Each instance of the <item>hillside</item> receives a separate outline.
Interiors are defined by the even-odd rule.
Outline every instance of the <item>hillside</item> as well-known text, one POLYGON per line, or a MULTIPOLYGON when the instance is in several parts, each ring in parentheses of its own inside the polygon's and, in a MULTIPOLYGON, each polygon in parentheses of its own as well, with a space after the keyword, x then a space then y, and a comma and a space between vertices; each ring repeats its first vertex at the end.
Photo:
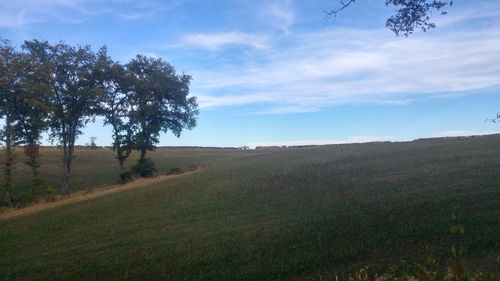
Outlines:
MULTIPOLYGON (((373 271, 382 270, 403 260, 423 260, 429 253, 445 261, 449 255, 451 215, 457 209, 466 230, 463 242, 466 249, 465 255, 471 266, 490 271, 498 269, 495 260, 500 248, 500 134, 469 138, 427 139, 404 143, 375 143, 308 147, 289 149, 258 150, 163 148, 151 154, 160 170, 165 172, 174 167, 188 168, 192 165, 204 165, 204 171, 184 177, 45 211, 29 216, 0 222, 0 270, 3 280, 309 280, 319 280, 323 276, 354 270, 366 265, 373 271)), ((79 150, 75 159, 72 189, 79 190, 116 183, 118 168, 110 150, 79 150)), ((57 187, 61 154, 56 150, 44 150, 42 154, 42 171, 48 184, 57 187)), ((18 160, 16 178, 27 180, 22 162, 18 160)))

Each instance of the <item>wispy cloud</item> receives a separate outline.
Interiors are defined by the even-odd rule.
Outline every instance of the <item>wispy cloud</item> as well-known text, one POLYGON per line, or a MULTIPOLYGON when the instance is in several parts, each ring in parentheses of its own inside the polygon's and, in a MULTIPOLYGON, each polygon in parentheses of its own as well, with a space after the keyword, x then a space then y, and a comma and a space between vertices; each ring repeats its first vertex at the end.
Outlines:
MULTIPOLYGON (((259 113, 280 113, 316 111, 324 108, 340 104, 378 103, 387 104, 406 104, 422 98, 455 96, 500 86, 500 28, 498 24, 486 27, 465 30, 444 29, 437 33, 419 33, 407 39, 396 37, 385 29, 375 30, 330 28, 318 32, 292 33, 284 38, 277 38, 266 52, 265 59, 260 52, 248 60, 258 57, 262 64, 256 66, 254 63, 220 67, 196 71, 192 74, 197 78, 193 85, 204 98, 199 100, 202 106, 209 107, 249 104, 267 104, 259 113)), ((500 17, 500 13, 495 13, 495 18, 490 11, 484 15, 480 14, 460 16, 460 23, 481 19, 493 20, 500 17)), ((207 40, 206 47, 215 48, 227 43, 240 40, 227 40, 224 36, 211 38, 207 36, 202 38, 207 40)), ((240 39, 249 38, 235 36, 240 39)))
POLYGON ((63 0, 59 1, 51 0, 44 1, 26 0, 20 0, 18 1, 4 1, 0 2, 0 27, 7 28, 13 28, 18 29, 23 28, 31 24, 39 23, 50 20, 55 20, 70 23, 78 22, 83 19, 87 11, 79 1, 75 0, 63 0))
POLYGON ((177 46, 192 46, 204 48, 211 50, 217 50, 225 46, 232 45, 243 45, 250 46, 256 48, 262 49, 268 47, 268 40, 266 36, 257 35, 253 34, 238 32, 222 32, 218 33, 203 34, 201 33, 195 34, 189 34, 184 37, 181 43, 177 46))
POLYGON ((264 95, 236 95, 214 96, 206 96, 202 94, 194 93, 193 95, 197 96, 201 108, 207 108, 219 106, 233 106, 249 104, 255 103, 270 102, 274 101, 274 98, 264 95))
POLYGON ((264 20, 269 22, 271 26, 288 34, 290 26, 294 23, 295 15, 292 9, 292 0, 276 0, 274 1, 266 1, 266 4, 262 5, 262 13, 264 20))
POLYGON ((147 18, 157 13, 175 8, 182 4, 186 0, 154 1, 133 1, 129 0, 117 1, 89 0, 85 1, 81 0, 20 0, 16 1, 0 1, 0 28, 13 28, 17 29, 27 27, 33 24, 37 24, 47 22, 80 23, 100 15, 108 15, 111 17, 117 17, 126 20, 134 20, 147 18))
POLYGON ((4 10, 3 12, 4 13, 0 12, 0 27, 4 27, 8 28, 17 29, 21 28, 27 24, 29 22, 25 19, 24 12, 14 13, 9 13, 4 10))

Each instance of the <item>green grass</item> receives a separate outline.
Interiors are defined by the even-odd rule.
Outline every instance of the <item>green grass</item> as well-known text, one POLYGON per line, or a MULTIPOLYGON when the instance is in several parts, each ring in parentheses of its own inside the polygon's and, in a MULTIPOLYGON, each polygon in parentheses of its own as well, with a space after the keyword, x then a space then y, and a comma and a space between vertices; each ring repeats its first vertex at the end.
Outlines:
MULTIPOLYGON (((434 246, 433 255, 444 259, 449 256, 451 215, 455 208, 459 208, 466 231, 464 239, 466 257, 471 266, 490 271, 498 270, 495 259, 500 250, 500 135, 466 139, 425 140, 408 143, 383 143, 262 151, 247 151, 212 149, 161 149, 151 155, 161 171, 198 164, 206 166, 206 171, 159 184, 45 211, 31 216, 0 222, 0 279, 9 280, 314 280, 326 274, 350 271, 366 265, 373 271, 383 270, 403 259, 420 260, 426 256, 426 245, 434 246)), ((119 169, 110 151, 78 151, 72 178, 73 190, 114 183, 119 169)), ((44 152, 44 171, 50 184, 57 184, 60 155, 54 152, 44 152)))
MULTIPOLYGON (((72 191, 115 184, 120 182, 118 161, 114 158, 117 157, 111 149, 79 150, 77 148, 73 162, 70 183, 70 187, 72 191)), ((155 163, 159 173, 166 173, 172 168, 189 169, 191 165, 195 165, 201 163, 209 163, 213 159, 218 159, 228 154, 232 150, 206 149, 198 149, 195 151, 188 149, 180 149, 160 148, 151 155, 155 163)), ((40 171, 45 184, 59 190, 61 182, 62 168, 62 151, 52 148, 42 148, 40 158, 42 163, 40 171)), ((21 149, 15 149, 15 167, 13 173, 17 190, 24 190, 29 187, 31 179, 31 172, 28 167, 24 163, 24 155, 21 149)), ((127 161, 125 165, 128 170, 138 159, 138 153, 133 153, 127 161)), ((0 159, 4 159, 3 150, 0 153, 0 159)), ((0 174, 0 179, 4 175, 0 174)))

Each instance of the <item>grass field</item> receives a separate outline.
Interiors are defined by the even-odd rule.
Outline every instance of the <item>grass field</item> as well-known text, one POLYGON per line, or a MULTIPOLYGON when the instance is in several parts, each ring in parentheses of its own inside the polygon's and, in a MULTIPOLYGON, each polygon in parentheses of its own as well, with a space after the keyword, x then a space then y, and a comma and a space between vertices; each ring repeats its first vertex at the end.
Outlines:
MULTIPOLYGON (((29 216, 0 222, 0 280, 322 280, 326 276, 367 266, 373 271, 382 270, 403 260, 423 260, 430 251, 444 262, 449 257, 451 214, 458 209, 466 229, 464 238, 465 254, 470 266, 490 271, 500 271, 495 260, 500 251, 500 134, 466 139, 445 139, 423 140, 406 143, 376 143, 275 150, 161 149, 151 154, 159 169, 164 172, 173 167, 187 168, 191 165, 203 165, 207 168, 202 172, 165 182, 50 210, 29 216)), ((112 184, 117 181, 118 167, 110 150, 78 151, 71 182, 73 190, 112 184)), ((61 153, 43 151, 43 171, 47 184, 58 186, 61 153)), ((29 180, 19 162, 16 175, 20 182, 29 180)))

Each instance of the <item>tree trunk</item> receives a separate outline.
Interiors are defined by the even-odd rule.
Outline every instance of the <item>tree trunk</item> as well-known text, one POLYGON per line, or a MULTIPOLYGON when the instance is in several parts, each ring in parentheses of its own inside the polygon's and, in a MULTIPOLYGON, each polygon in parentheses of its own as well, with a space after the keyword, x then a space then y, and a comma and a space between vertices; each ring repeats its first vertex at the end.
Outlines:
POLYGON ((40 167, 39 158, 39 147, 36 142, 35 144, 34 141, 31 145, 31 146, 33 150, 31 167, 32 169, 32 187, 38 190, 40 187, 41 189, 42 181, 40 178, 39 165, 40 167))
POLYGON ((122 173, 124 170, 124 164, 125 160, 126 159, 118 158, 120 170, 122 173))
POLYGON ((63 141, 63 167, 64 167, 62 180, 61 195, 65 196, 69 196, 70 192, 69 187, 69 180, 71 171, 71 167, 74 151, 74 145, 75 141, 74 132, 69 132, 70 136, 69 136, 67 141, 63 141))
POLYGON ((126 160, 129 156, 131 154, 131 150, 129 149, 118 148, 116 149, 117 155, 116 159, 118 159, 119 163, 120 171, 123 172, 124 170, 124 164, 126 160))
POLYGON ((70 192, 69 185, 69 181, 71 170, 71 166, 73 155, 74 149, 74 145, 69 145, 69 147, 65 147, 65 151, 64 168, 62 182, 61 195, 65 196, 69 196, 70 192))
MULTIPOLYGON (((120 172, 123 172, 124 170, 124 162, 125 160, 122 155, 121 150, 121 146, 119 133, 119 129, 118 125, 113 122, 112 127, 113 125, 113 136, 114 140, 113 145, 113 150, 117 152, 116 153, 117 157, 116 158, 119 162, 120 172)), ((114 120, 114 118, 110 118, 113 120, 114 120)))
POLYGON ((27 142, 29 143, 24 147, 24 151, 26 158, 27 156, 26 164, 30 167, 32 174, 32 184, 31 186, 34 192, 37 194, 40 192, 41 184, 42 186, 42 181, 40 178, 39 171, 39 167, 40 165, 38 160, 39 158, 39 153, 40 147, 35 141, 31 140, 27 142))
POLYGON ((63 143, 63 173, 62 180, 61 195, 65 196, 69 195, 69 172, 67 168, 69 166, 67 165, 68 159, 68 148, 66 143, 63 143))
POLYGON ((146 147, 141 147, 141 151, 140 160, 144 160, 145 159, 147 150, 146 147))
POLYGON ((11 119, 9 115, 7 115, 5 123, 5 143, 6 147, 5 156, 6 157, 5 161, 4 174, 5 202, 9 207, 13 207, 12 200, 12 191, 13 187, 12 178, 12 168, 14 157, 12 151, 12 128, 11 119))

